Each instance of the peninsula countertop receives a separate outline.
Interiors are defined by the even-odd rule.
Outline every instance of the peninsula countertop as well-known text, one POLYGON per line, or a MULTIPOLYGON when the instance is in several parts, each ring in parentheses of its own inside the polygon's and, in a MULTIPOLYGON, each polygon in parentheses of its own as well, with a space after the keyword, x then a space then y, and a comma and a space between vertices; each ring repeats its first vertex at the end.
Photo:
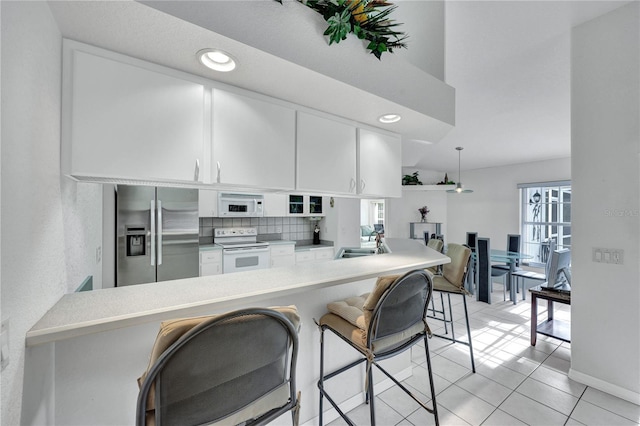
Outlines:
POLYGON ((382 275, 449 263, 450 259, 417 240, 386 238, 385 242, 391 253, 354 259, 339 259, 328 262, 307 263, 286 267, 160 282, 66 294, 26 333, 26 346, 32 346, 69 338, 183 316, 201 315, 214 310, 238 308, 265 300, 325 287, 372 278, 382 275))

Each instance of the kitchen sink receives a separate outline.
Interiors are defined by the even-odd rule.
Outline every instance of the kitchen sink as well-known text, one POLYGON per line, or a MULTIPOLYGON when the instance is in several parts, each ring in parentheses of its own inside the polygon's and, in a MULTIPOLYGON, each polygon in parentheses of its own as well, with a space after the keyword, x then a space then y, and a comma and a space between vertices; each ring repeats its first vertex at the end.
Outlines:
POLYGON ((384 254, 389 252, 385 245, 382 245, 378 248, 373 247, 369 248, 341 248, 336 256, 336 259, 347 258, 357 258, 379 254, 384 254))

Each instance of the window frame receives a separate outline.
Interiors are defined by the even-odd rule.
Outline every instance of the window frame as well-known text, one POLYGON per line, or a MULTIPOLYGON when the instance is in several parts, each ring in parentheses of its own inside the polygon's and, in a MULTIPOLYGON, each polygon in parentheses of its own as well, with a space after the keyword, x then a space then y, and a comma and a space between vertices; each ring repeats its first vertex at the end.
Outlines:
POLYGON ((544 266, 550 254, 548 250, 548 243, 550 239, 556 239, 556 249, 571 248, 571 196, 568 201, 558 199, 565 194, 572 194, 571 180, 562 180, 560 181, 539 182, 518 184, 520 199, 520 218, 521 250, 525 253, 532 255, 532 259, 525 262, 532 266, 544 266), (540 194, 540 200, 535 203, 531 193, 533 189, 540 194), (565 214, 568 209, 569 221, 565 221, 565 214), (533 220, 529 214, 533 214, 533 220), (553 190, 557 191, 554 196, 553 190), (568 233, 563 232, 568 229, 568 233))

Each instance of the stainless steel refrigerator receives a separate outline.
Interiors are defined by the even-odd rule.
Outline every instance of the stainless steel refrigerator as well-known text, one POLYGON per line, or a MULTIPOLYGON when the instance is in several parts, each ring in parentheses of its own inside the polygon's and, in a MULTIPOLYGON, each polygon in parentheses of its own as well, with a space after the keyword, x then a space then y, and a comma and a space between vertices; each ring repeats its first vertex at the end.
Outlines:
POLYGON ((192 189, 117 185, 116 195, 116 286, 123 286, 199 276, 199 241, 198 190, 192 189))

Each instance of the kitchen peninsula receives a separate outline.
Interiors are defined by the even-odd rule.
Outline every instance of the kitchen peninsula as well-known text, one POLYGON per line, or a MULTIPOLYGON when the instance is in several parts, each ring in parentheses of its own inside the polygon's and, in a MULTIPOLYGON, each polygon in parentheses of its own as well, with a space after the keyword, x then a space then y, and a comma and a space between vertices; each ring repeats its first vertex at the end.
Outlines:
MULTIPOLYGON (((212 314, 250 306, 296 305, 301 313, 303 324, 300 334, 300 350, 298 362, 298 386, 307 402, 301 411, 301 424, 317 417, 316 396, 318 349, 318 336, 313 320, 326 312, 326 302, 370 291, 378 276, 449 263, 449 258, 424 246, 419 240, 391 239, 384 241, 392 252, 355 259, 340 259, 327 262, 298 264, 294 266, 163 282, 65 295, 27 334, 26 343, 32 350, 55 351, 55 378, 56 424, 88 424, 100 419, 99 424, 130 424, 134 418, 137 387, 135 380, 145 368, 160 322, 167 319, 212 314)), ((395 369, 410 374, 411 362, 408 354, 395 369)), ((348 399, 358 400, 361 390, 356 378, 355 388, 346 390, 348 399)))

